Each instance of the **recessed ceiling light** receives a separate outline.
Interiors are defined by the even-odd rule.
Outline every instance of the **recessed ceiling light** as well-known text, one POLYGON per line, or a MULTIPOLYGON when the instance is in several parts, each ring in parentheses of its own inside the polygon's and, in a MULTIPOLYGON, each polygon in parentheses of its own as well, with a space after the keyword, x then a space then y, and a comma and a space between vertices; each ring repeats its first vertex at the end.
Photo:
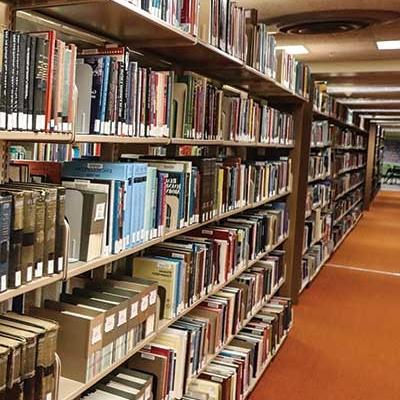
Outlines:
POLYGON ((376 42, 378 50, 396 50, 400 49, 400 40, 390 40, 388 41, 378 41, 376 42))
POLYGON ((284 50, 289 54, 295 55, 308 54, 309 52, 309 50, 303 45, 280 45, 275 48, 278 50, 284 50))

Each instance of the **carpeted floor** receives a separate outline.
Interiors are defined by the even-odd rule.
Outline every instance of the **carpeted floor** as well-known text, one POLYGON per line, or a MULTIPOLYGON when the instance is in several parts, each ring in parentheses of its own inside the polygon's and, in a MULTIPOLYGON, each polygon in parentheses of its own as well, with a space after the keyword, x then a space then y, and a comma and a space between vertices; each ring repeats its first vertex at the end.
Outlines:
POLYGON ((379 195, 370 211, 366 213, 359 226, 349 236, 329 263, 342 264, 368 270, 364 271, 326 266, 309 289, 305 291, 295 309, 295 323, 287 341, 251 395, 250 400, 400 400, 400 312, 398 307, 400 298, 400 276, 387 274, 389 271, 400 271, 400 194, 383 192, 379 195), (371 271, 376 269, 387 273, 382 274, 371 271))

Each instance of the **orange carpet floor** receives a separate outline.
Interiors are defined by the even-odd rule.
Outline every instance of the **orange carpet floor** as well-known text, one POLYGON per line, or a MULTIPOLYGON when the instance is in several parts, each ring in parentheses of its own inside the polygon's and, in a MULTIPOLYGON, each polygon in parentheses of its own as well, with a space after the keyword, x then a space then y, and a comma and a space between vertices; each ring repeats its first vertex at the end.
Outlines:
POLYGON ((375 200, 370 210, 366 212, 356 227, 343 243, 338 250, 329 261, 330 264, 334 264, 386 271, 391 272, 400 272, 400 192, 381 192, 375 200))
MULTIPOLYGON (((327 265, 321 272, 310 288, 305 291, 295 309, 295 324, 285 344, 264 375, 250 397, 251 400, 400 400, 400 313, 399 309, 400 295, 400 276, 386 275, 372 272, 338 268, 327 265)), ((400 194, 384 192, 378 196, 371 209, 360 222, 360 226, 355 229, 329 263, 340 264, 373 270, 398 271, 400 254, 400 194)))

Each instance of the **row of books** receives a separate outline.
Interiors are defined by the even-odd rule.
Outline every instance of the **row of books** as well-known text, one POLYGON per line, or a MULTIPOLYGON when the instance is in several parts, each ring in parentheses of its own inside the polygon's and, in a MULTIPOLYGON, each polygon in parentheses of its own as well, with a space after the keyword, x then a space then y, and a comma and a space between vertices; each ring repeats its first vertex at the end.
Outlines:
POLYGON ((111 135, 168 137, 172 99, 172 87, 174 79, 173 71, 155 71, 145 66, 139 65, 136 58, 137 54, 125 47, 110 47, 98 49, 84 49, 78 56, 76 74, 76 84, 78 92, 78 100, 76 122, 76 133, 81 134, 96 134, 111 135))
POLYGON ((275 57, 276 42, 275 35, 271 33, 268 33, 268 27, 266 24, 258 22, 258 13, 256 9, 245 9, 247 44, 247 52, 246 63, 250 66, 274 79, 276 78, 276 61, 275 57))
POLYGON ((250 162, 242 163, 239 158, 229 158, 222 160, 211 158, 192 158, 184 160, 142 159, 138 162, 124 163, 95 163, 88 161, 74 161, 63 164, 63 184, 67 189, 67 214, 70 220, 76 220, 77 231, 73 230, 71 237, 82 235, 80 228, 81 216, 89 218, 88 224, 99 225, 96 230, 98 236, 96 240, 97 246, 84 246, 91 247, 92 255, 88 257, 76 254, 69 257, 73 260, 87 260, 103 254, 116 253, 151 239, 162 236, 164 232, 171 232, 198 222, 204 222, 229 211, 262 201, 266 201, 273 196, 287 192, 291 186, 291 173, 290 160, 286 158, 269 162, 250 162), (96 203, 89 199, 91 214, 84 212, 85 204, 83 193, 103 192, 96 203), (102 211, 96 220, 96 208, 102 211), (81 199, 79 203, 74 200, 77 195, 81 199), (83 210, 79 216, 78 209, 83 210), (81 182, 82 178, 89 181, 81 182))
POLYGON ((217 286, 226 282, 236 273, 245 267, 252 260, 265 253, 287 236, 289 227, 287 207, 285 203, 273 203, 267 207, 253 210, 233 218, 228 218, 219 225, 211 225, 191 232, 147 249, 143 257, 133 257, 132 272, 135 277, 156 281, 163 289, 164 295, 161 302, 160 318, 174 318, 185 309, 212 291, 217 286))
POLYGON ((59 335, 57 343, 57 353, 61 359, 63 376, 81 382, 86 382, 117 362, 133 349, 136 345, 155 331, 158 325, 157 302, 158 285, 154 282, 123 275, 110 275, 107 280, 94 281, 83 278, 75 278, 69 281, 68 290, 60 295, 59 301, 45 300, 42 308, 33 308, 29 311, 31 315, 56 321, 60 327, 59 335))
POLYGON ((275 297, 259 311, 228 345, 223 348, 218 355, 204 370, 200 375, 189 384, 185 400, 194 399, 198 400, 206 398, 221 400, 239 400, 245 398, 262 374, 273 356, 275 355, 290 329, 293 317, 290 299, 279 297, 275 297))
POLYGON ((0 189, 1 258, 0 269, 0 291, 17 288, 36 279, 60 273, 65 269, 65 228, 64 223, 65 189, 57 185, 42 183, 16 183, 1 184, 0 189))
POLYGON ((17 32, 5 31, 3 56, 6 61, 3 68, 0 104, 0 129, 69 132, 76 121, 75 131, 79 134, 119 135, 141 137, 176 137, 206 139, 220 139, 240 141, 259 141, 269 144, 268 138, 281 136, 280 129, 282 129, 284 138, 277 143, 292 144, 284 139, 286 135, 293 138, 293 126, 289 117, 269 108, 264 101, 260 104, 241 91, 234 94, 224 92, 221 87, 203 77, 190 73, 175 76, 172 71, 157 71, 138 62, 139 55, 125 47, 115 46, 103 48, 81 50, 76 61, 76 47, 58 40, 54 31, 37 34, 25 34, 17 32), (73 110, 74 101, 73 92, 75 82, 78 91, 76 119, 73 110))
POLYGON ((345 173, 348 169, 355 169, 364 165, 365 165, 367 158, 365 153, 359 152, 345 152, 343 153, 336 153, 333 159, 333 171, 334 175, 345 173))
POLYGON ((309 67, 305 64, 296 60, 294 56, 285 52, 285 50, 276 50, 277 66, 276 79, 284 86, 307 99, 309 98, 309 94, 311 78, 311 73, 309 67))
POLYGON ((329 146, 332 142, 332 125, 330 125, 328 121, 312 121, 311 138, 311 147, 325 146, 329 146))
POLYGON ((312 246, 312 248, 303 256, 302 261, 302 283, 301 290, 303 290, 311 281, 316 275, 326 259, 328 258, 331 253, 332 249, 332 241, 328 242, 320 242, 312 246))
POLYGON ((308 186, 306 198, 306 215, 311 214, 312 210, 319 208, 324 208, 331 203, 332 195, 332 189, 330 181, 324 181, 322 182, 318 182, 308 186))
POLYGON ((333 190, 332 188, 333 198, 335 199, 342 196, 352 189, 365 181, 365 174, 363 171, 344 174, 335 179, 333 183, 333 190))
POLYGON ((76 62, 76 46, 58 40, 54 31, 31 33, 12 32, 6 29, 3 34, 2 65, 2 71, 0 83, 0 129, 5 130, 71 132, 74 118, 74 90, 76 62))
POLYGON ((290 300, 283 298, 275 298, 267 304, 260 311, 238 334, 205 369, 197 379, 191 381, 186 390, 183 383, 200 356, 198 352, 209 346, 207 333, 216 327, 215 318, 205 315, 187 317, 166 330, 153 342, 141 350, 124 365, 105 378, 91 390, 83 395, 82 399, 130 399, 159 400, 167 398, 192 399, 238 400, 243 397, 247 389, 260 374, 261 369, 274 353, 288 331, 292 322, 292 308, 290 300))
POLYGON ((4 399, 34 399, 42 400, 54 398, 57 378, 55 360, 56 347, 59 328, 56 322, 10 312, 6 312, 0 316, 0 397, 4 399))
POLYGON ((325 179, 331 172, 331 148, 327 148, 310 155, 309 161, 308 176, 309 181, 320 179, 325 179))
POLYGON ((163 348, 174 355, 167 358, 166 372, 169 379, 162 385, 163 380, 157 377, 154 398, 161 399, 170 397, 179 399, 183 397, 193 377, 197 376, 207 364, 209 357, 217 355, 225 343, 238 334, 244 323, 260 305, 264 303, 278 287, 284 277, 284 252, 276 252, 257 263, 220 291, 210 297, 170 326, 130 360, 131 365, 144 373, 154 373, 155 368, 147 365, 146 356, 149 352, 158 354, 163 348), (169 358, 176 360, 173 366, 168 362, 169 358))
POLYGON ((196 36, 198 32, 198 22, 200 2, 197 0, 185 0, 181 1, 173 0, 152 1, 148 0, 125 0, 127 5, 132 4, 148 12, 153 16, 159 18, 173 26, 181 29, 184 31, 196 36))
POLYGON ((334 245, 336 247, 346 234, 353 228, 355 223, 362 213, 362 203, 361 203, 356 207, 349 213, 345 217, 341 219, 340 223, 334 225, 332 232, 332 236, 334 245))
POLYGON ((340 223, 344 216, 346 216, 363 198, 363 189, 364 188, 360 187, 349 193, 347 195, 335 202, 335 207, 333 211, 334 224, 340 223))
POLYGON ((336 147, 343 148, 353 148, 362 150, 366 149, 367 141, 367 137, 364 135, 355 133, 354 131, 348 130, 342 130, 338 129, 334 134, 334 142, 336 147))
POLYGON ((316 243, 320 241, 326 242, 330 240, 332 228, 332 214, 323 212, 319 207, 318 209, 314 210, 310 218, 307 219, 305 223, 304 242, 303 248, 307 251, 316 243))

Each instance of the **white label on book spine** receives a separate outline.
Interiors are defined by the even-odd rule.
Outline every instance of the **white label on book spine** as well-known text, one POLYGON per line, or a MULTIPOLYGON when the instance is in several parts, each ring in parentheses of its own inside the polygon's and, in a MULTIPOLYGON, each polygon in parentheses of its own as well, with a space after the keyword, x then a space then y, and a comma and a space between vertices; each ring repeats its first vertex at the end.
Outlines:
POLYGON ((27 269, 27 282, 28 282, 32 281, 33 277, 33 267, 31 266, 30 265, 27 269))
POLYGON ((28 115, 27 131, 28 130, 32 130, 33 128, 33 117, 32 115, 28 115))
POLYGON ((16 271, 15 276, 15 286, 18 287, 21 285, 21 271, 16 271))
POLYGON ((7 275, 2 275, 0 281, 0 289, 1 291, 5 291, 7 288, 7 275))
POLYGON ((105 202, 101 203, 98 203, 96 206, 95 215, 95 219, 93 220, 97 221, 104 220, 105 216, 106 204, 105 202))
POLYGON ((132 304, 131 307, 130 319, 131 319, 135 318, 138 314, 138 302, 136 302, 132 304))
POLYGON ((113 330, 114 329, 115 321, 115 314, 111 314, 113 315, 108 316, 105 321, 105 327, 104 329, 106 333, 107 333, 113 330))
POLYGON ((39 130, 44 130, 45 128, 45 115, 37 115, 36 118, 36 129, 39 130))
POLYGON ((99 342, 102 338, 102 325, 100 324, 93 328, 91 338, 91 344, 94 345, 99 342))
POLYGON ((150 385, 148 385, 145 390, 145 400, 146 400, 150 399, 152 392, 152 386, 150 385))
POLYGON ((96 119, 94 125, 94 131, 95 133, 99 133, 100 129, 100 120, 96 119))
POLYGON ((4 112, 0 112, 0 128, 6 128, 6 113, 4 112))
POLYGON ((143 297, 141 301, 141 305, 140 308, 141 312, 143 312, 148 308, 149 300, 149 296, 147 295, 143 297))
POLYGON ((153 290, 150 294, 149 300, 149 304, 151 305, 155 304, 157 297, 157 290, 153 290))
POLYGON ((57 268, 58 272, 61 272, 62 271, 64 266, 63 267, 64 261, 63 257, 59 257, 58 259, 57 268))
POLYGON ((36 266, 35 273, 35 278, 38 278, 43 276, 43 262, 38 262, 36 266))
POLYGON ((150 334, 154 332, 155 324, 155 316, 156 315, 152 314, 146 319, 146 324, 145 335, 146 337, 150 334))
POLYGON ((119 327, 127 322, 127 310, 126 308, 120 311, 119 310, 118 317, 118 321, 117 326, 119 327))
POLYGON ((54 260, 48 260, 48 274, 50 275, 54 273, 54 260))
POLYGON ((52 400, 52 393, 50 392, 46 394, 45 400, 52 400))

